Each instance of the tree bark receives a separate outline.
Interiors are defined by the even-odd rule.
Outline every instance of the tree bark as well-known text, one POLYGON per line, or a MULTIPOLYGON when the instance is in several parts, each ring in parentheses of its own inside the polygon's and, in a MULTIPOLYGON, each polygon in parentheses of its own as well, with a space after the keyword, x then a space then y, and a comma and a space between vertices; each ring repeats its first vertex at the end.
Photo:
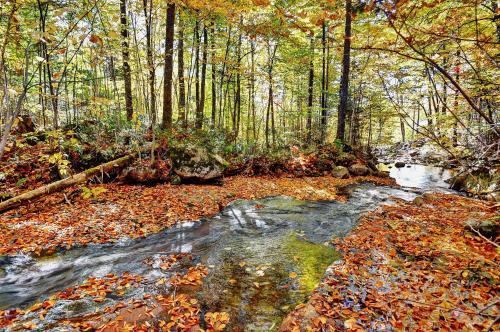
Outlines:
POLYGON ((196 107, 195 116, 195 128, 202 128, 202 114, 200 114, 200 70, 199 65, 200 61, 199 56, 201 39, 200 41, 199 22, 197 18, 195 25, 194 33, 195 59, 195 103, 196 107))
POLYGON ((129 63, 129 44, 128 39, 129 37, 127 19, 127 0, 120 0, 120 20, 121 26, 122 46, 123 68, 124 75, 125 97, 125 104, 127 120, 131 121, 133 117, 133 103, 132 94, 131 75, 131 71, 129 63))
POLYGON ((349 91, 349 82, 350 60, 351 38, 352 9, 351 0, 346 0, 345 5, 346 14, 345 21, 345 28, 344 45, 342 65, 342 73, 340 89, 340 100, 338 114, 337 133, 336 138, 341 141, 344 141, 345 137, 345 122, 346 118, 348 101, 349 91))
POLYGON ((217 98, 216 91, 216 69, 215 62, 216 58, 215 39, 215 22, 212 23, 211 32, 212 39, 211 44, 211 94, 212 98, 211 103, 211 123, 212 127, 215 127, 216 117, 216 108, 217 103, 216 102, 217 98))
POLYGON ((314 97, 314 36, 311 36, 310 47, 311 54, 311 58, 309 64, 309 69, 308 92, 308 101, 306 126, 307 134, 307 140, 310 144, 312 141, 312 112, 314 97))
MULTIPOLYGON (((45 59, 45 63, 44 63, 46 75, 49 87, 50 99, 52 107, 53 113, 53 125, 54 129, 58 129, 59 127, 58 104, 58 100, 53 81, 52 77, 52 73, 50 63, 50 59, 47 47, 47 42, 44 40, 40 41, 42 49, 43 58, 45 59)), ((48 10, 49 3, 42 4, 39 0, 37 0, 38 7, 40 18, 40 26, 42 34, 45 34, 46 30, 46 21, 48 10)))
POLYGON ((181 11, 179 11, 178 34, 178 68, 179 90, 179 113, 178 120, 183 127, 187 127, 186 106, 186 94, 185 85, 184 62, 184 25, 182 21, 181 11))
POLYGON ((173 111, 172 98, 172 86, 173 81, 172 77, 173 71, 173 48, 174 38, 175 16, 175 3, 167 3, 166 24, 165 46, 164 71, 163 103, 163 111, 162 128, 169 129, 172 127, 172 115, 173 111))
POLYGON ((327 35, 326 37, 327 31, 326 22, 324 21, 322 25, 322 68, 321 91, 321 126, 320 131, 321 129, 321 135, 320 139, 321 143, 324 143, 326 139, 327 122, 327 118, 326 91, 327 87, 326 82, 327 70, 326 47, 326 41, 327 35))
MULTIPOLYGON (((242 37, 242 33, 240 32, 238 39, 236 59, 237 63, 236 68, 236 87, 234 107, 233 122, 233 138, 235 142, 239 134, 240 121, 241 115, 241 72, 240 74, 241 68, 241 59, 242 37)), ((242 25, 242 19, 240 19, 240 25, 242 25)))
POLYGON ((151 126, 153 129, 157 121, 156 102, 155 79, 155 68, 153 56, 152 33, 152 16, 153 0, 143 0, 143 8, 145 17, 146 25, 146 48, 148 68, 149 72, 150 98, 150 112, 152 117, 151 122, 151 126))
POLYGON ((198 102, 196 115, 196 128, 201 129, 203 126, 204 112, 205 104, 206 82, 206 74, 208 54, 208 34, 206 26, 204 26, 203 31, 203 35, 202 58, 201 74, 200 91, 200 98, 198 102))

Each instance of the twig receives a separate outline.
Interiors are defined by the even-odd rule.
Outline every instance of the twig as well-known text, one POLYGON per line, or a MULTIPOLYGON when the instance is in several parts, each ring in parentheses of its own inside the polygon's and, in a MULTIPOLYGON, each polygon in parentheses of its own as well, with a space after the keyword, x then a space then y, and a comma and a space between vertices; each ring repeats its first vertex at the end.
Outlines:
POLYGON ((65 200, 68 205, 72 205, 72 204, 68 198, 66 194, 67 193, 63 193, 64 197, 65 200))
POLYGON ((483 235, 471 225, 469 225, 469 228, 473 231, 483 239, 490 243, 491 244, 498 248, 499 246, 500 248, 500 245, 499 245, 496 243, 492 241, 483 235))
POLYGON ((487 332, 493 331, 493 328, 496 323, 500 320, 500 316, 497 316, 493 322, 492 323, 487 330, 487 332))
POLYGON ((488 305, 487 305, 480 310, 479 313, 483 312, 499 303, 500 301, 500 300, 498 300, 494 302, 488 305))

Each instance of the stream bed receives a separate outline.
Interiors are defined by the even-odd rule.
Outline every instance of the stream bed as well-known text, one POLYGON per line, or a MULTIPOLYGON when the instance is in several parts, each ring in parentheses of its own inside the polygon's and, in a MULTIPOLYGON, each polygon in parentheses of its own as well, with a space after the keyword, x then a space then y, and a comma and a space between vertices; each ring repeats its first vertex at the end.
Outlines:
MULTIPOLYGON (((66 251, 52 256, 37 259, 22 255, 6 258, 0 261, 0 309, 19 307, 24 308, 54 293, 76 285, 91 276, 101 277, 111 273, 119 275, 126 271, 142 275, 149 281, 175 274, 176 270, 165 272, 143 262, 147 260, 158 261, 161 256, 180 253, 189 253, 196 263, 202 263, 209 267, 209 273, 195 295, 206 311, 227 311, 231 318, 229 329, 251 331, 272 331, 278 328, 282 320, 295 305, 305 301, 321 279, 330 264, 341 257, 328 242, 334 237, 343 237, 357 224, 360 214, 375 209, 380 203, 390 203, 391 196, 411 201, 420 192, 435 190, 449 192, 444 180, 450 176, 449 172, 433 167, 413 165, 401 169, 391 168, 391 174, 404 188, 395 188, 363 184, 347 188, 348 199, 346 203, 328 201, 318 202, 306 202, 284 197, 275 197, 251 201, 236 201, 212 218, 196 222, 186 222, 160 233, 139 240, 126 240, 110 245, 91 245, 66 251)), ((94 310, 98 304, 86 303, 79 310, 62 303, 40 326, 59 320, 83 315, 94 310)), ((150 291, 146 285, 140 292, 150 291)), ((105 299, 108 305, 115 300, 105 299)))

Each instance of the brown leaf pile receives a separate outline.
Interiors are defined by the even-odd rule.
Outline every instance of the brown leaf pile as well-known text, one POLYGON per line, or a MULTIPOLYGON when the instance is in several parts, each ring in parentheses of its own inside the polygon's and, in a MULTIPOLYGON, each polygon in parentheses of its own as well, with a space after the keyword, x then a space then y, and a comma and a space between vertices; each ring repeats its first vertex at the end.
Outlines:
POLYGON ((300 305, 284 322, 281 331, 388 331, 393 330, 416 331, 473 331, 490 331, 499 319, 498 294, 499 268, 500 258, 494 245, 468 230, 467 222, 473 220, 498 220, 498 207, 488 203, 451 195, 434 194, 423 196, 423 204, 413 204, 402 201, 392 206, 385 206, 364 216, 359 225, 349 236, 337 242, 337 246, 344 254, 343 261, 330 267, 328 275, 306 305, 300 305))

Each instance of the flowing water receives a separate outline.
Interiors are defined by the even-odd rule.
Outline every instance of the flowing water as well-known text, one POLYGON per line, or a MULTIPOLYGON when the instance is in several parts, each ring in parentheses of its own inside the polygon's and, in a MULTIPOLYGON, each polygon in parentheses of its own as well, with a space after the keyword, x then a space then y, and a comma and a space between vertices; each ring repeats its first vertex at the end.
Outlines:
MULTIPOLYGON (((0 308, 25 307, 53 293, 80 283, 90 276, 103 276, 109 273, 120 274, 126 271, 146 276, 150 281, 176 272, 165 272, 143 263, 147 259, 158 260, 160 256, 176 253, 190 253, 196 261, 209 266, 209 273, 201 289, 195 292, 205 310, 230 312, 232 330, 267 331, 277 329, 282 319, 296 304, 304 301, 319 282, 327 267, 341 256, 327 242, 334 237, 344 236, 357 224, 360 214, 376 208, 380 203, 389 202, 391 195, 406 200, 414 199, 418 191, 362 184, 348 189, 349 200, 345 203, 328 201, 320 202, 306 202, 284 197, 275 197, 252 201, 236 201, 217 216, 200 222, 184 223, 158 234, 141 239, 124 241, 114 245, 92 245, 63 252, 49 257, 37 259, 26 256, 17 256, 3 259, 0 263, 0 308), (296 272, 297 278, 292 277, 296 272)), ((438 168, 413 165, 399 169, 391 168, 391 174, 400 184, 408 187, 419 188, 423 191, 434 190, 447 191, 444 179, 450 175, 438 168)), ((47 321, 79 316, 94 310, 93 304, 86 303, 77 308, 61 306, 47 321)))

